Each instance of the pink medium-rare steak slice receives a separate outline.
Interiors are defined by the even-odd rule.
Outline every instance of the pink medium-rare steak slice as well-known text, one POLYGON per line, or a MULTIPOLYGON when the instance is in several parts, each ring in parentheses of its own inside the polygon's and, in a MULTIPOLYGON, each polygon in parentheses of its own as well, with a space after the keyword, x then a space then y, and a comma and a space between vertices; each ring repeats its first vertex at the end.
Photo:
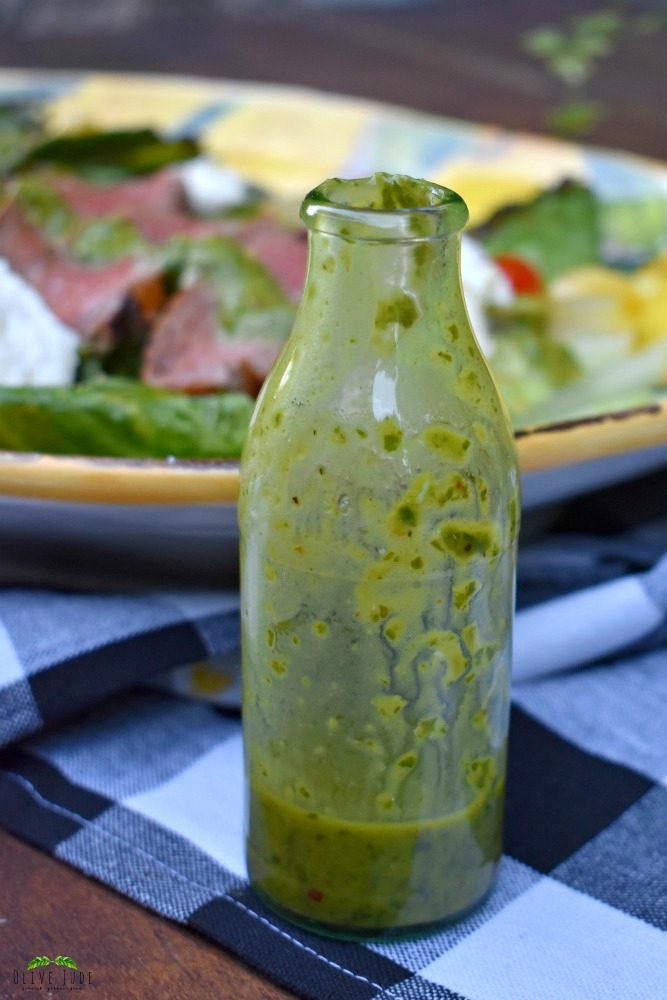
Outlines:
MULTIPOLYGON (((193 239, 202 239, 210 236, 227 235, 227 228, 223 222, 201 219, 177 210, 171 210, 160 213, 150 212, 137 212, 130 219, 140 232, 150 243, 163 244, 174 237, 183 236, 193 239)), ((122 213, 127 217, 127 213, 122 213)))
POLYGON ((175 295, 152 329, 144 354, 141 377, 144 382, 159 387, 193 393, 201 393, 223 390, 241 390, 255 396, 278 355, 281 344, 262 340, 237 341, 220 329, 214 295, 203 283, 197 283, 175 295))
POLYGON ((9 202, 0 207, 0 256, 6 259, 10 267, 35 289, 58 318, 102 352, 107 351, 128 329, 150 321, 164 303, 165 291, 162 275, 155 267, 134 259, 126 259, 101 266, 86 266, 70 260, 48 243, 37 229, 28 222, 17 204, 9 202))
POLYGON ((295 300, 300 297, 304 284, 307 260, 307 236, 305 230, 292 230, 270 218, 259 218, 239 227, 236 237, 243 246, 260 261, 279 283, 290 298, 295 300))
POLYGON ((134 178, 110 184, 93 183, 72 174, 59 173, 45 174, 44 179, 79 217, 89 219, 112 215, 132 219, 135 215, 148 213, 159 214, 179 210, 184 207, 183 190, 179 176, 174 170, 164 169, 146 177, 134 178))
POLYGON ((305 231, 289 229, 270 216, 244 221, 233 219, 205 220, 175 210, 163 213, 139 212, 132 216, 132 220, 139 230, 149 241, 159 244, 163 243, 175 236, 186 236, 196 240, 216 235, 234 239, 259 261, 278 282, 288 296, 294 300, 299 298, 304 284, 307 255, 307 240, 305 231))
POLYGON ((60 174, 44 175, 44 179, 79 218, 88 219, 112 216, 119 217, 134 223, 141 234, 152 243, 162 244, 174 236, 182 235, 199 238, 220 233, 221 224, 196 217, 187 211, 181 179, 174 170, 166 169, 148 177, 126 180, 112 184, 101 184, 93 183, 72 175, 60 174))
POLYGON ((300 296, 305 277, 307 246, 305 230, 292 230, 267 211, 252 219, 205 219, 196 216, 187 209, 181 181, 176 171, 168 168, 148 177, 128 180, 112 184, 95 184, 75 176, 64 174, 45 174, 44 179, 79 217, 88 219, 106 216, 118 216, 132 222, 143 236, 152 243, 161 244, 177 235, 198 239, 218 235, 235 239, 264 265, 291 298, 296 300, 300 296))

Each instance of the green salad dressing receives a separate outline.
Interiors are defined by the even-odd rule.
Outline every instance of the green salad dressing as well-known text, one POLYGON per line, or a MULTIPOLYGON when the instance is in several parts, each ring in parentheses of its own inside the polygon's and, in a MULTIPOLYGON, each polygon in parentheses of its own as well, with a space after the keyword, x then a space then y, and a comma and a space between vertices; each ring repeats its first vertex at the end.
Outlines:
POLYGON ((448 903, 456 913, 468 908, 471 901, 484 895, 493 879, 495 862, 501 850, 502 784, 496 784, 492 791, 486 788, 466 811, 442 819, 407 822, 358 822, 322 816, 282 801, 262 787, 252 787, 250 865, 257 887, 290 915, 295 913, 320 922, 323 910, 328 920, 343 928, 352 922, 359 928, 373 930, 406 924, 416 926, 429 922, 442 911, 443 886, 447 887, 448 903))
POLYGON ((459 284, 458 245, 467 210, 457 195, 428 182, 382 174, 357 181, 327 181, 307 198, 301 214, 311 230, 308 278, 292 334, 258 401, 243 453, 240 502, 245 746, 249 790, 248 862, 251 881, 269 904, 292 919, 331 933, 353 936, 406 930, 449 918, 468 909, 489 890, 500 857, 516 536, 518 524, 518 471, 511 432, 493 380, 470 331, 459 284))

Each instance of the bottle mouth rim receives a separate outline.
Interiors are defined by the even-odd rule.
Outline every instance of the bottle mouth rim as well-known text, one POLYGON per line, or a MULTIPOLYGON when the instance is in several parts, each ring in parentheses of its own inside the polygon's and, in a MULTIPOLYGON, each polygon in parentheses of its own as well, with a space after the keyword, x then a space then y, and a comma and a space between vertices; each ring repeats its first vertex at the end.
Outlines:
POLYGON ((441 239, 461 231, 468 221, 468 209, 460 195, 448 188, 427 180, 413 178, 406 175, 377 172, 368 177, 348 179, 334 177, 324 181, 305 196, 299 216, 309 229, 349 239, 380 242, 397 240, 406 241, 441 239))

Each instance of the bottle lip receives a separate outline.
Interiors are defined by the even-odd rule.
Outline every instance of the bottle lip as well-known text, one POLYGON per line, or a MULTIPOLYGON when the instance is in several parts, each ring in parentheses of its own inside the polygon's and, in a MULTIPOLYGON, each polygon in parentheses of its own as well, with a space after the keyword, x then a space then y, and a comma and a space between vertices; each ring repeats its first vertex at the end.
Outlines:
POLYGON ((373 242, 424 241, 445 238, 461 231, 468 221, 468 208, 459 194, 441 185, 405 175, 376 172, 368 177, 348 179, 335 177, 324 181, 306 195, 301 207, 300 217, 309 229, 352 240, 364 240, 373 242))

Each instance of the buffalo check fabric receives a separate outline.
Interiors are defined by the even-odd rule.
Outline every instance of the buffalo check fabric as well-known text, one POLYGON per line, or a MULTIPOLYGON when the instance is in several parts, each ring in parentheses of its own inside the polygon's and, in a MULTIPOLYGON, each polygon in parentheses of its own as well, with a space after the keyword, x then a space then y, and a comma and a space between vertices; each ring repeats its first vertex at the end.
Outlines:
MULTIPOLYGON (((209 657, 224 659, 238 650, 238 592, 183 593, 171 592, 143 595, 108 595, 63 593, 33 589, 0 591, 0 747, 50 726, 130 686, 209 657)), ((177 684, 177 672, 169 678, 177 684)))
POLYGON ((514 683, 504 855, 495 892, 464 920, 428 934, 358 943, 330 940, 292 927, 264 908, 247 883, 243 850, 242 726, 235 710, 182 695, 182 668, 206 656, 232 661, 238 646, 238 594, 69 595, 35 590, 0 592, 0 820, 7 829, 149 908, 212 938, 296 993, 311 1000, 610 1000, 656 1000, 667 995, 667 572, 662 554, 667 548, 667 521, 609 538, 566 534, 524 547, 520 555, 517 627, 525 663, 548 660, 548 669, 526 668, 514 683), (568 650, 583 640, 581 664, 552 653, 566 629, 568 650), (609 616, 610 586, 627 588, 609 616))

